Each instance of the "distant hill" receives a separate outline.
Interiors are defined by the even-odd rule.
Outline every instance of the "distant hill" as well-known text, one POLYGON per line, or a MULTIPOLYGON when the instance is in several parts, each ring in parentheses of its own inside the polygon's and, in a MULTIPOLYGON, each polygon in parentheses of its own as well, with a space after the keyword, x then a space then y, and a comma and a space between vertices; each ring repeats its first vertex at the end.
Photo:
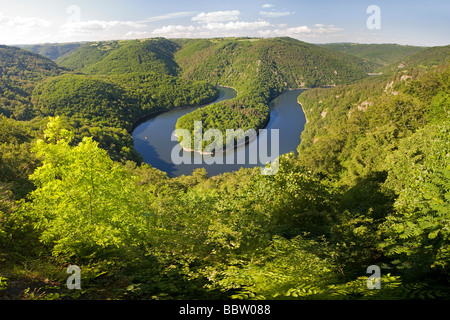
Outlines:
POLYGON ((434 47, 428 48, 406 58, 396 63, 391 66, 392 69, 401 69, 415 67, 428 68, 435 65, 439 65, 450 61, 450 45, 445 46, 434 47))
POLYGON ((108 124, 118 119, 125 121, 131 121, 132 116, 136 113, 139 106, 133 105, 127 98, 124 90, 118 86, 107 82, 84 75, 76 75, 68 74, 50 79, 37 86, 33 93, 33 100, 35 107, 39 109, 44 115, 54 115, 79 116, 108 124), (107 123, 104 119, 110 120, 107 123))
POLYGON ((372 69, 365 60, 354 56, 325 49, 319 46, 288 38, 261 39, 233 38, 195 39, 182 39, 170 40, 159 38, 157 39, 105 41, 85 43, 56 61, 60 66, 84 73, 97 74, 118 74, 136 72, 154 72, 174 75, 180 72, 186 77, 195 78, 201 78, 215 82, 225 80, 233 82, 234 77, 238 80, 245 80, 234 71, 241 69, 248 79, 256 69, 255 62, 272 64, 271 68, 280 75, 278 77, 290 87, 345 83, 362 78, 372 69))
POLYGON ((62 69, 54 62, 47 58, 42 56, 17 47, 15 47, 0 45, 0 76, 5 76, 11 78, 19 78, 23 80, 32 80, 42 78, 60 73, 62 69))
POLYGON ((140 117, 153 111, 166 108, 177 107, 199 104, 212 100, 218 93, 216 88, 209 84, 202 82, 192 82, 172 76, 153 73, 131 73, 116 75, 100 75, 66 74, 48 79, 37 85, 32 94, 32 102, 34 106, 42 115, 63 116, 86 119, 102 125, 131 129, 133 122, 140 117))
POLYGON ((0 46, 0 112, 9 117, 13 117, 17 119, 28 119, 32 117, 31 113, 32 107, 30 100, 32 92, 37 83, 49 77, 56 76, 66 71, 59 67, 56 63, 47 58, 20 48, 7 46, 0 46))
POLYGON ((178 76, 189 81, 205 81, 214 85, 233 86, 238 92, 237 97, 229 101, 212 105, 182 117, 177 125, 189 130, 193 125, 193 121, 203 119, 205 126, 205 130, 212 127, 220 129, 237 126, 244 129, 261 127, 269 116, 269 101, 287 88, 314 87, 349 83, 365 78, 372 68, 364 59, 351 55, 290 38, 274 38, 270 39, 252 38, 177 39, 173 40, 158 38, 156 39, 107 41, 87 43, 70 53, 59 58, 56 62, 61 66, 75 71, 93 75, 112 75, 150 72, 162 75, 178 76))
POLYGON ((398 62, 407 57, 428 48, 425 47, 413 46, 394 44, 369 44, 347 43, 329 43, 320 45, 332 50, 352 55, 365 60, 371 65, 373 71, 377 71, 378 69, 393 63, 398 62))
POLYGON ((316 88, 302 93, 298 98, 304 109, 308 122, 301 136, 302 140, 298 150, 303 163, 313 171, 343 176, 342 171, 350 179, 356 179, 371 172, 384 170, 386 157, 395 150, 397 141, 409 136, 428 123, 450 120, 449 106, 450 96, 450 46, 427 49, 407 58, 403 62, 392 64, 383 76, 367 78, 357 82, 332 88, 316 88))
POLYGON ((58 59, 57 63, 61 66, 85 73, 98 74, 118 74, 134 72, 154 72, 168 74, 176 74, 179 68, 173 60, 173 54, 178 48, 174 42, 163 39, 156 39, 154 40, 137 40, 107 41, 88 43, 81 46, 76 50, 58 59))
POLYGON ((181 48, 175 55, 175 59, 182 69, 185 76, 204 79, 209 81, 232 85, 238 82, 246 81, 252 78, 261 76, 264 69, 268 69, 283 87, 308 87, 346 83, 364 78, 369 68, 364 60, 356 57, 290 38, 274 38, 272 39, 222 39, 188 40, 181 42, 181 48))
POLYGON ((2 112, 8 115, 14 114, 16 118, 26 118, 32 107, 33 102, 37 103, 35 110, 48 114, 82 115, 98 122, 105 119, 104 112, 108 113, 118 123, 130 124, 133 118, 144 109, 150 110, 159 104, 167 107, 171 103, 179 105, 190 104, 196 100, 203 101, 214 95, 213 90, 198 99, 189 94, 188 87, 196 81, 202 81, 215 85, 233 86, 238 92, 236 98, 199 109, 180 118, 177 124, 177 128, 193 129, 193 121, 203 120, 205 130, 212 128, 223 129, 237 127, 245 129, 262 127, 269 117, 269 101, 288 88, 310 88, 353 83, 366 77, 373 69, 384 70, 388 73, 396 72, 398 66, 390 62, 403 63, 409 66, 431 64, 448 56, 448 47, 432 48, 413 47, 388 44, 382 45, 344 44, 316 45, 285 37, 268 39, 254 38, 175 39, 171 40, 161 38, 153 39, 106 41, 36 47, 28 49, 59 55, 56 62, 34 53, 21 49, 8 47, 4 50, 2 63, 9 66, 8 76, 1 80, 5 102, 2 112), (187 98, 176 103, 172 93, 169 100, 156 95, 159 80, 166 93, 175 92, 173 88, 181 85, 187 98), (48 77, 54 77, 68 70, 106 78, 91 78, 70 76, 44 81, 48 77), (30 94, 39 82, 45 82, 34 94, 32 100, 30 94), (129 77, 116 78, 118 75, 133 75, 129 77), (29 72, 16 72, 27 67, 29 72), (135 103, 142 105, 138 109, 134 108, 135 103), (187 82, 177 83, 177 78, 187 82), (19 86, 14 86, 14 81, 18 81, 19 86), (140 98, 145 92, 146 98, 140 98))
POLYGON ((366 77, 370 69, 368 65, 363 59, 290 38, 254 39, 226 39, 180 40, 181 49, 176 52, 175 59, 182 71, 182 76, 194 80, 204 80, 214 84, 231 86, 237 89, 238 93, 236 98, 197 110, 180 118, 176 128, 193 129, 193 121, 203 120, 204 130, 215 128, 222 130, 229 128, 256 129, 262 127, 267 120, 270 112, 268 105, 272 98, 289 88, 305 88, 350 83, 366 77))
POLYGON ((54 44, 47 44, 27 45, 23 45, 19 46, 19 47, 32 52, 39 54, 48 58, 54 61, 63 56, 75 50, 84 44, 82 43, 64 43, 60 44, 56 43, 54 44))

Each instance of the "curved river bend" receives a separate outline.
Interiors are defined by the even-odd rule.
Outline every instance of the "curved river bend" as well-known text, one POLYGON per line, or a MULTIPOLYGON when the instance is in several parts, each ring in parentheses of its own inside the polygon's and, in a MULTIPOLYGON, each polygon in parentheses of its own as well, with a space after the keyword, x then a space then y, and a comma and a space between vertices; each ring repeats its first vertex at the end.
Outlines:
MULTIPOLYGON (((135 148, 142 156, 145 162, 156 168, 166 172, 171 177, 191 174, 196 168, 206 168, 209 177, 226 172, 235 171, 242 167, 250 168, 255 166, 262 167, 263 163, 251 164, 249 163, 248 150, 262 138, 267 135, 269 147, 271 135, 270 129, 279 129, 279 154, 285 154, 293 151, 297 154, 297 148, 300 143, 300 136, 306 122, 304 114, 297 100, 298 95, 306 89, 295 89, 283 93, 271 102, 271 108, 270 119, 264 131, 254 140, 245 145, 237 147, 234 151, 235 160, 233 164, 226 164, 225 160, 220 164, 207 164, 201 160, 202 155, 195 152, 190 152, 191 164, 183 164, 175 165, 171 158, 172 149, 179 143, 171 139, 178 118, 200 107, 194 107, 172 110, 158 114, 137 126, 132 133, 135 148), (243 152, 245 153, 246 164, 237 164, 237 155, 243 152), (199 161, 202 164, 194 164, 199 161)), ((232 88, 219 87, 220 95, 213 103, 236 97, 236 92, 232 88)), ((268 154, 270 156, 270 147, 268 154)))

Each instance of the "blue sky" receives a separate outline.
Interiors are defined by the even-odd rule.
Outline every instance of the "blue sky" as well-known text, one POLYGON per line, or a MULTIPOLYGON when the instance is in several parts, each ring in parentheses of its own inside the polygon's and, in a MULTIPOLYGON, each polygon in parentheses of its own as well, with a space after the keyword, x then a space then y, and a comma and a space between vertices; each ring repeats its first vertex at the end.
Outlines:
POLYGON ((233 0, 229 1, 203 0, 161 0, 157 1, 127 0, 22 0, 10 1, 0 0, 0 44, 27 44, 53 42, 92 41, 161 37, 172 38, 193 38, 239 36, 262 37, 288 36, 312 43, 348 42, 369 43, 393 43, 428 46, 445 45, 450 44, 450 1, 446 0, 409 1, 401 0, 345 0, 341 1, 321 0, 309 1, 295 0, 233 0), (376 5, 380 9, 379 20, 379 28, 369 29, 366 22, 375 12, 366 13, 369 5, 376 5))

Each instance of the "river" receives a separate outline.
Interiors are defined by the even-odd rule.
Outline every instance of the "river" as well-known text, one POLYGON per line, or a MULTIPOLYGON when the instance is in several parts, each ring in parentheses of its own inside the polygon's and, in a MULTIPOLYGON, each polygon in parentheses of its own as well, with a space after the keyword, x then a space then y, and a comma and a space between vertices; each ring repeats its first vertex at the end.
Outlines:
MULTIPOLYGON (((191 164, 182 163, 177 165, 173 163, 171 155, 174 148, 179 142, 173 140, 172 135, 178 118, 200 107, 191 107, 173 110, 158 114, 137 126, 132 133, 135 148, 142 156, 145 162, 156 168, 166 172, 170 176, 190 175, 196 168, 206 168, 209 177, 226 172, 235 171, 242 167, 249 167, 261 166, 265 164, 259 162, 252 164, 249 159, 248 150, 258 145, 259 140, 267 138, 269 147, 273 135, 271 129, 279 129, 279 154, 284 154, 292 151, 297 153, 297 148, 300 143, 300 136, 306 122, 304 114, 297 100, 298 95, 306 89, 296 89, 283 92, 270 103, 271 110, 270 119, 264 131, 254 140, 235 149, 232 155, 228 152, 227 157, 234 155, 233 164, 227 164, 225 160, 220 164, 206 164, 202 159, 202 154, 190 152, 191 164), (240 153, 245 153, 245 164, 239 164, 237 158, 240 153)), ((213 103, 236 97, 236 93, 232 88, 219 87, 220 95, 213 103)), ((270 147, 267 154, 270 155, 270 147)))

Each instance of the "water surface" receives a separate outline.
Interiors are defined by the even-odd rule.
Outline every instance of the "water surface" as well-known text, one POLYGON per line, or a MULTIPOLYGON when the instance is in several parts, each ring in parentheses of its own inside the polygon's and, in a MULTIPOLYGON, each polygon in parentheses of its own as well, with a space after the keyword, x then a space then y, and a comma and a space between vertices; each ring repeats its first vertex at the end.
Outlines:
MULTIPOLYGON (((259 140, 267 138, 269 149, 266 155, 270 156, 270 149, 272 133, 269 129, 279 129, 279 153, 284 154, 292 151, 297 153, 297 148, 300 143, 300 136, 305 124, 305 117, 301 108, 297 101, 298 95, 305 89, 297 89, 284 92, 271 102, 271 108, 270 119, 266 127, 257 138, 246 145, 241 146, 223 156, 223 164, 206 164, 202 159, 202 155, 194 152, 188 152, 191 159, 191 164, 183 164, 175 165, 171 158, 172 149, 179 143, 171 139, 178 118, 200 107, 191 107, 168 111, 157 115, 137 126, 132 134, 136 150, 140 152, 145 162, 158 169, 167 172, 169 176, 190 175, 196 168, 205 168, 209 176, 237 170, 242 167, 265 166, 258 158, 257 163, 250 163, 248 150, 258 146, 259 140), (246 164, 239 164, 237 160, 238 154, 245 154, 246 164), (225 156, 230 157, 234 156, 233 164, 226 164, 225 156)), ((220 95, 215 102, 236 97, 236 93, 232 88, 219 87, 220 95)))

